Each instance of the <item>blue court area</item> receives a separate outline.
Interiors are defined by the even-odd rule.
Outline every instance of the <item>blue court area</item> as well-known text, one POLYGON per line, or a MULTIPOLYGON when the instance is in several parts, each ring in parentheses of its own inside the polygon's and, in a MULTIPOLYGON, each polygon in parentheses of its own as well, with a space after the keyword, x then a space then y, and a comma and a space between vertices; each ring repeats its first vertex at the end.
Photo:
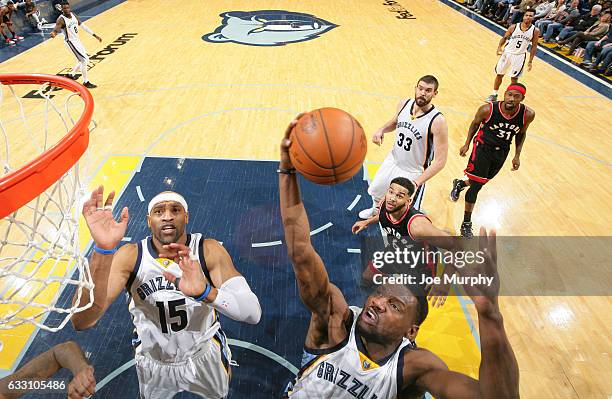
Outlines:
MULTIPOLYGON (((116 211, 127 205, 131 214, 126 236, 134 242, 150 234, 146 223, 147 201, 160 191, 173 190, 183 194, 188 201, 190 217, 188 232, 198 232, 221 241, 232 257, 236 266, 245 277, 260 300, 263 314, 260 323, 254 326, 235 322, 221 315, 222 326, 230 341, 234 359, 240 365, 234 368, 229 398, 273 398, 279 396, 299 365, 310 314, 300 301, 294 275, 283 244, 266 246, 275 241, 284 241, 280 216, 277 169, 279 162, 206 159, 146 158, 115 205, 116 211)), ((347 250, 360 248, 360 239, 350 233, 359 207, 367 205, 364 197, 352 211, 347 210, 359 194, 366 194, 367 184, 361 173, 348 182, 333 186, 320 186, 301 180, 302 193, 310 220, 313 244, 327 266, 331 281, 340 287, 350 304, 362 305, 366 295, 359 287, 361 271, 359 254, 347 250)), ((74 339, 90 356, 98 385, 107 376, 117 374, 94 397, 99 398, 138 398, 138 384, 134 366, 120 373, 118 369, 133 359, 131 341, 133 329, 125 296, 120 296, 94 329, 76 333, 70 325, 59 333, 39 332, 23 359, 22 363, 58 343, 74 339)), ((72 292, 64 292, 59 301, 71 301, 72 292)), ((175 397, 196 397, 183 393, 175 397)), ((63 377, 67 380, 69 373, 64 372, 63 377)), ((370 234, 377 234, 374 228, 370 234)))

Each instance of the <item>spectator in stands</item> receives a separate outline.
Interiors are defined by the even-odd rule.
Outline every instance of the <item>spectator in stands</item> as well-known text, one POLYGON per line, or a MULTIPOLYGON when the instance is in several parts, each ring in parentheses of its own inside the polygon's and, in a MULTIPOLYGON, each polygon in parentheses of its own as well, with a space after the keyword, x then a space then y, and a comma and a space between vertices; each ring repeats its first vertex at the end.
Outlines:
POLYGON ((17 42, 24 39, 24 37, 17 35, 13 27, 12 15, 16 8, 14 3, 12 1, 8 1, 5 6, 0 6, 0 32, 4 38, 6 44, 13 44, 17 42), (5 26, 12 35, 12 38, 9 38, 4 32, 5 26))
POLYGON ((598 40, 604 36, 608 31, 610 27, 611 14, 607 13, 602 15, 599 21, 594 24, 584 32, 578 32, 573 34, 565 40, 559 41, 559 45, 555 47, 555 50, 561 50, 563 45, 569 43, 569 49, 568 53, 572 54, 577 47, 583 42, 587 41, 598 40))
POLYGON ((545 16, 538 20, 535 24, 538 29, 542 32, 545 32, 546 26, 554 21, 557 15, 564 11, 566 7, 565 4, 565 0, 557 0, 556 3, 550 11, 545 16))
MULTIPOLYGON (((534 23, 539 20, 545 18, 555 7, 555 0, 546 0, 538 4, 535 8, 536 13, 534 17, 534 23)), ((563 3, 563 0, 557 0, 558 3, 563 3)))
POLYGON ((37 28, 39 31, 42 30, 42 25, 47 23, 46 19, 42 18, 41 17, 40 11, 37 6, 35 0, 26 0, 16 5, 19 7, 23 7, 26 19, 29 21, 32 26, 37 28))
POLYGON ((589 70, 593 72, 602 73, 607 77, 612 76, 612 42, 608 42, 608 43, 604 45, 601 52, 594 62, 590 67, 589 70), (601 67, 598 65, 603 62, 601 67))
POLYGON ((510 19, 510 24, 516 24, 521 22, 524 14, 527 9, 534 9, 536 5, 536 0, 522 0, 519 5, 511 8, 508 17, 506 17, 505 21, 509 21, 507 20, 510 19))
POLYGON ((514 3, 514 0, 500 0, 497 4, 497 9, 492 11, 489 16, 497 21, 497 22, 502 23, 506 20, 510 9, 514 3))
POLYGON ((586 46, 585 55, 581 65, 585 67, 591 67, 593 64, 593 56, 597 53, 601 53, 606 45, 612 42, 612 26, 608 31, 608 33, 604 37, 599 40, 593 41, 589 41, 586 46))
POLYGON ((555 17, 554 22, 547 24, 546 29, 544 36, 544 41, 547 43, 551 43, 554 35, 563 28, 572 25, 575 20, 576 22, 580 15, 578 8, 579 0, 572 0, 569 6, 555 17))
POLYGON ((588 14, 581 16, 578 20, 575 25, 568 26, 562 29, 558 36, 554 40, 558 42, 566 39, 574 33, 580 32, 584 32, 591 27, 591 26, 599 21, 601 15, 602 6, 596 3, 592 8, 588 14))

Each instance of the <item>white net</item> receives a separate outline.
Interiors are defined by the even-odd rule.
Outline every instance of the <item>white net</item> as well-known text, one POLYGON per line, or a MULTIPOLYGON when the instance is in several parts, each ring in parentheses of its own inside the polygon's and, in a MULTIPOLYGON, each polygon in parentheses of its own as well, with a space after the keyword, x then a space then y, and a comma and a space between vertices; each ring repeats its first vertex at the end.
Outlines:
MULTIPOLYGON (((0 220, 0 329, 9 329, 28 323, 52 332, 63 328, 73 314, 90 307, 93 300, 93 284, 87 260, 82 254, 86 244, 79 236, 80 203, 85 194, 82 188, 78 161, 73 167, 30 202, 0 220), (78 299, 75 307, 71 299, 75 290, 78 299), (83 302, 84 287, 89 293, 83 302)), ((51 148, 68 133, 75 124, 74 116, 81 116, 85 104, 79 94, 47 84, 1 84, 0 89, 0 160, 3 166, 4 177, 51 148)))

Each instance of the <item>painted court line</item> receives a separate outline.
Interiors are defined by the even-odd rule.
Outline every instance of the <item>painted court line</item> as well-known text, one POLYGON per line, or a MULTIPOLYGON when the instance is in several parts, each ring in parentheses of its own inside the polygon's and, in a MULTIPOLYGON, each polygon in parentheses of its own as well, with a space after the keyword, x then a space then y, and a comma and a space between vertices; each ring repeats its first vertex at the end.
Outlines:
POLYGON ((252 243, 251 245, 253 248, 266 247, 278 245, 282 245, 282 241, 278 240, 280 241, 265 242, 259 243, 252 243))
MULTIPOLYGON (((288 361, 279 355, 267 349, 252 343, 234 339, 228 339, 228 344, 232 346, 248 349, 261 354, 273 360, 283 366, 296 376, 299 371, 298 368, 288 361)), ((96 385, 96 393, 100 392, 101 389, 116 377, 133 366, 134 366, 136 360, 132 359, 110 373, 98 383, 96 385)))
POLYGON ((353 201, 348 207, 347 210, 350 211, 354 208, 361 198, 361 195, 357 195, 353 201))
POLYGON ((136 190, 140 201, 142 202, 146 201, 145 200, 141 190, 140 186, 138 186, 140 185, 136 186, 136 190))
POLYGON ((327 229, 332 226, 333 226, 333 223, 329 222, 328 223, 310 232, 310 236, 313 236, 327 229))

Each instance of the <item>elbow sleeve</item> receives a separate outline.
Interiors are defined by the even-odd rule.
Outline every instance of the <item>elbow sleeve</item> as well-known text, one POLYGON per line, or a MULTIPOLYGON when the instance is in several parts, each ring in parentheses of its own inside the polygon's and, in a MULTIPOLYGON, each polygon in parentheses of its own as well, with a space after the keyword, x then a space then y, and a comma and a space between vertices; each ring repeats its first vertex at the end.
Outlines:
POLYGON ((241 276, 237 276, 225 281, 218 291, 216 299, 210 305, 223 314, 234 320, 251 324, 256 324, 260 321, 261 315, 261 308, 257 296, 251 290, 245 278, 241 276))

